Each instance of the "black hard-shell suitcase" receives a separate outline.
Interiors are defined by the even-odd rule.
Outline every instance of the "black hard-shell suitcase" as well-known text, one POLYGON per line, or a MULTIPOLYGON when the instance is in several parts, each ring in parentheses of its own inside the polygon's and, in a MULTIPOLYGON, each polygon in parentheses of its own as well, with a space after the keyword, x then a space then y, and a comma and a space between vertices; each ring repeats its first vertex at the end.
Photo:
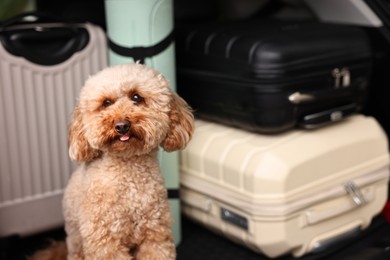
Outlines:
POLYGON ((365 100, 371 72, 371 48, 368 36, 360 28, 348 26, 326 24, 314 22, 258 21, 249 22, 232 22, 187 26, 178 29, 176 37, 178 73, 178 91, 190 104, 195 110, 196 115, 202 118, 259 132, 268 133, 282 132, 298 125, 308 128, 312 128, 336 121, 361 110, 365 100))

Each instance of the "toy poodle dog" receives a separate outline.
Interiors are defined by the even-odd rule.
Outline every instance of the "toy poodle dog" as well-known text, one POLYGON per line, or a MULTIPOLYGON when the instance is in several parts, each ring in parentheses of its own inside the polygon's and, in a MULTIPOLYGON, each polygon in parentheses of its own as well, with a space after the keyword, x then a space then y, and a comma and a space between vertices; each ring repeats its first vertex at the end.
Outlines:
POLYGON ((194 129, 194 120, 192 112, 187 103, 170 89, 167 80, 158 72, 141 64, 126 64, 107 68, 88 79, 81 91, 78 104, 74 111, 69 133, 69 154, 72 160, 82 164, 72 175, 65 192, 63 201, 68 259, 108 260, 141 259, 154 260, 175 259, 176 254, 171 227, 172 222, 163 178, 160 172, 157 156, 159 146, 168 152, 183 149, 190 140, 194 129))

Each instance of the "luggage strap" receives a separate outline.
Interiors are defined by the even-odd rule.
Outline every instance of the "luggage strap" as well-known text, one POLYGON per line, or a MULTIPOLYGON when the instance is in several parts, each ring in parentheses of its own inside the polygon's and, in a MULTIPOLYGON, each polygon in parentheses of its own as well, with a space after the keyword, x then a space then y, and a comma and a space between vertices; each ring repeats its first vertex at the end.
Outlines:
POLYGON ((177 188, 169 188, 167 189, 168 195, 168 199, 179 199, 179 189, 177 188))
POLYGON ((116 53, 122 56, 132 57, 134 61, 143 64, 145 63, 145 59, 148 58, 152 57, 164 51, 173 42, 174 38, 174 31, 172 30, 165 38, 156 44, 151 46, 146 47, 142 46, 131 47, 125 47, 117 44, 110 39, 108 39, 110 49, 116 53))

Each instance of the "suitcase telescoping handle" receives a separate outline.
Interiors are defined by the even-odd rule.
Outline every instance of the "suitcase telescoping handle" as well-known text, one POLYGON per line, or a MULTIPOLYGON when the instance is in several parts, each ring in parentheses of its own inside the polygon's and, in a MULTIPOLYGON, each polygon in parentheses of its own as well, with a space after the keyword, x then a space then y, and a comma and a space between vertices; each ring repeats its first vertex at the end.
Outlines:
POLYGON ((0 42, 7 51, 13 55, 23 57, 32 62, 41 65, 53 65, 58 64, 70 58, 75 53, 83 49, 89 43, 89 35, 86 29, 76 24, 64 22, 45 14, 34 12, 28 12, 11 18, 0 25, 0 42))

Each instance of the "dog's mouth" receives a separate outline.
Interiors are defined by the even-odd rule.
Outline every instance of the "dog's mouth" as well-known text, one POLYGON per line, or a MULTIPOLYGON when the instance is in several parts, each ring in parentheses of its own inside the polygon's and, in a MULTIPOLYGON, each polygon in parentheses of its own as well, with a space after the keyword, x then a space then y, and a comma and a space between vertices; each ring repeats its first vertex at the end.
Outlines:
POLYGON ((118 140, 121 142, 127 142, 133 140, 142 140, 142 138, 140 136, 133 132, 129 132, 129 133, 122 135, 119 136, 115 139, 118 140))
POLYGON ((125 142, 129 140, 130 140, 131 137, 128 135, 123 135, 119 137, 119 139, 120 141, 125 142))

